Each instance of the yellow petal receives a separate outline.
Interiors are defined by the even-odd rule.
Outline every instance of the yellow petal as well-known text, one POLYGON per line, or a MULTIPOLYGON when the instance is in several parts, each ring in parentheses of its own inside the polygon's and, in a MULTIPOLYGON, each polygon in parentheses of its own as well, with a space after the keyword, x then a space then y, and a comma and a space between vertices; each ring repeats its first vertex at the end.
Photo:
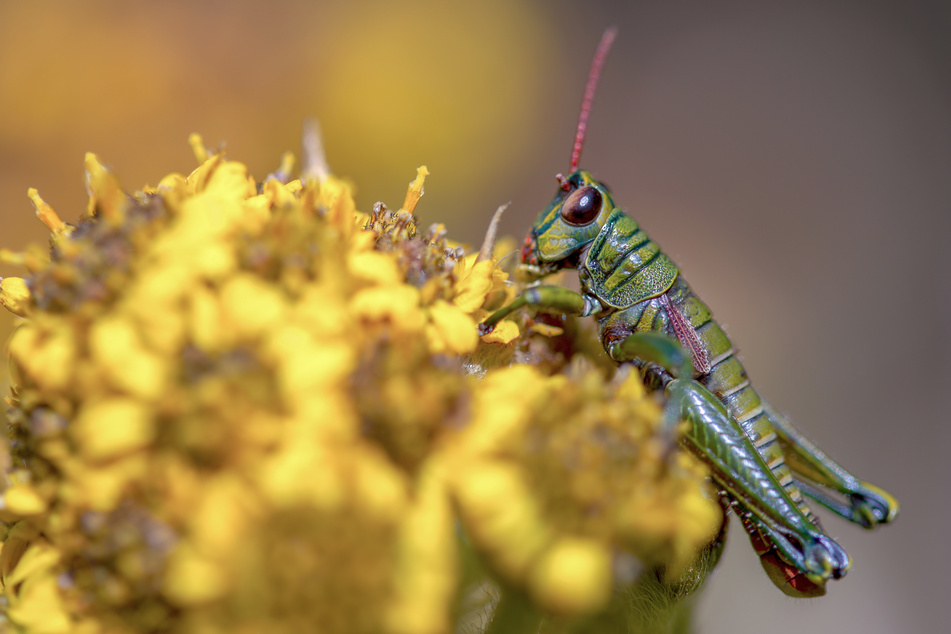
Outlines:
POLYGON ((249 274, 243 274, 232 277, 221 290, 221 307, 228 324, 232 325, 242 340, 252 340, 260 336, 269 329, 277 327, 283 322, 286 310, 286 301, 280 289, 256 276, 249 274))
POLYGON ((116 226, 124 220, 127 203, 127 199, 115 174, 101 164, 95 154, 87 153, 85 157, 85 165, 86 187, 89 199, 86 213, 90 216, 98 215, 111 224, 116 226))
POLYGON ((28 287, 24 279, 17 277, 4 277, 0 279, 0 304, 9 311, 14 314, 21 317, 28 317, 32 311, 33 307, 33 299, 28 287))
POLYGON ((331 340, 345 337, 347 332, 353 328, 353 317, 347 310, 346 306, 337 293, 328 285, 309 285, 292 308, 293 312, 288 320, 305 329, 316 339, 331 340))
POLYGON ((5 515, 9 513, 17 517, 22 517, 39 514, 45 511, 47 507, 45 500, 39 496, 33 487, 26 483, 18 482, 3 492, 0 502, 0 514, 5 515))
POLYGON ((189 298, 190 302, 188 317, 188 328, 192 342, 206 352, 218 352, 232 346, 233 334, 228 328, 222 328, 222 311, 219 300, 219 296, 206 287, 196 285, 189 298))
POLYGON ((23 627, 25 631, 40 634, 64 634, 73 631, 71 622, 65 608, 55 575, 44 575, 44 576, 24 582, 20 589, 18 600, 6 610, 9 620, 23 627))
POLYGON ((465 278, 458 284, 456 294, 451 302, 466 313, 472 313, 481 307, 486 297, 493 287, 493 277, 494 263, 490 261, 484 261, 475 264, 465 278))
POLYGON ((431 325, 428 336, 430 351, 437 354, 449 352, 456 354, 465 354, 473 351, 478 343, 478 335, 475 322, 461 309, 442 300, 437 300, 429 309, 431 325))
POLYGON ((103 512, 110 512, 116 509, 123 496, 137 482, 141 482, 148 473, 147 464, 143 456, 141 454, 126 456, 117 460, 113 460, 103 465, 87 465, 74 471, 71 475, 70 481, 61 490, 61 498, 81 507, 103 512))
POLYGON ((494 328, 492 332, 482 336, 482 341, 495 344, 507 344, 513 341, 519 337, 519 330, 517 325, 513 322, 509 320, 503 320, 494 328))
POLYGON ((223 161, 211 175, 203 193, 207 195, 219 196, 225 199, 238 200, 243 200, 255 195, 257 191, 256 184, 250 177, 246 166, 238 161, 223 161))
MULTIPOLYGON (((643 382, 640 378, 637 372, 629 372, 623 382, 618 389, 617 397, 625 399, 632 402, 645 401, 646 393, 643 382)), ((658 419, 660 415, 646 416, 644 417, 650 420, 658 419)), ((653 405, 653 399, 645 402, 653 405)))
POLYGON ((269 499, 279 506, 291 506, 306 502, 322 509, 336 509, 348 498, 343 477, 336 468, 339 457, 332 454, 331 449, 312 442, 289 442, 286 447, 272 457, 262 468, 260 481, 263 489, 269 499))
POLYGON ((189 542, 179 544, 169 559, 163 584, 163 594, 173 603, 182 606, 187 606, 205 603, 218 598, 226 592, 229 586, 227 574, 214 560, 200 555, 189 542))
POLYGON ((142 345, 137 330, 130 320, 119 316, 111 316, 102 318, 92 326, 89 337, 89 345, 93 357, 111 385, 131 395, 150 400, 158 399, 165 391, 168 379, 168 368, 165 360, 142 345))
POLYGON ((482 551, 488 554, 493 564, 500 572, 513 579, 523 579, 532 563, 554 538, 553 529, 543 518, 537 502, 531 495, 527 486, 518 470, 511 466, 487 460, 466 465, 458 469, 453 478, 453 489, 468 530, 482 551))
POLYGON ((360 280, 370 283, 383 284, 400 284, 403 280, 403 276, 392 256, 376 251, 351 253, 347 259, 348 269, 352 275, 360 280))
POLYGON ((207 149, 204 144, 202 136, 197 133, 191 133, 188 138, 188 142, 198 163, 205 163, 209 158, 209 154, 207 149))
POLYGON ((93 403, 88 403, 82 408, 72 428, 73 434, 86 456, 93 460, 106 460, 147 446, 153 441, 156 432, 154 424, 153 413, 148 406, 136 400, 125 398, 113 398, 93 403))
POLYGON ((560 327, 542 323, 535 322, 530 328, 530 331, 537 334, 548 337, 552 337, 560 335, 564 332, 564 329, 560 327))
POLYGON ((294 325, 280 328, 273 331, 266 345, 269 354, 278 365, 277 373, 281 391, 289 402, 294 402, 300 394, 334 387, 351 372, 356 363, 355 352, 344 341, 323 342, 315 340, 309 332, 298 326, 294 325))
POLYGON ((390 521, 396 518, 405 510, 408 492, 406 479, 403 473, 380 452, 375 449, 369 450, 362 448, 353 448, 351 456, 352 485, 356 491, 354 496, 362 511, 368 515, 386 521, 390 521))
POLYGON ((70 330, 60 325, 54 325, 27 323, 16 330, 9 341, 8 346, 11 360, 36 384, 53 392, 60 392, 69 387, 74 375, 77 352, 75 338, 70 330))
POLYGON ((353 198, 353 188, 351 184, 331 175, 320 181, 316 199, 314 203, 318 210, 322 212, 327 221, 337 228, 344 230, 344 236, 348 235, 358 226, 354 223, 355 213, 355 204, 353 198))
POLYGON ((192 538, 196 546, 204 554, 212 556, 218 560, 236 555, 235 551, 244 535, 250 514, 248 506, 256 502, 249 494, 248 486, 239 480, 238 474, 225 474, 202 483, 202 498, 192 518, 192 538))
POLYGON ((29 188, 28 195, 36 211, 37 216, 40 220, 51 232, 55 233, 63 231, 66 227, 65 223, 63 222, 53 208, 41 198, 35 188, 29 188))
POLYGON ((545 608, 559 614, 573 614, 592 613, 604 607, 610 598, 612 586, 611 553, 607 546, 592 540, 572 537, 560 539, 546 551, 539 561, 534 565, 529 583, 532 596, 545 608))
MULTIPOLYGON (((187 192, 191 194, 196 194, 202 192, 213 173, 224 160, 222 154, 216 154, 205 159, 200 166, 191 172, 186 179, 187 192)), ((207 156, 207 152, 204 152, 203 156, 207 156)), ((199 156, 196 151, 196 158, 199 156)))
POLYGON ((0 263, 21 267, 25 265, 26 258, 26 254, 9 250, 5 248, 0 248, 0 263))
POLYGON ((479 383, 474 405, 475 411, 474 421, 464 432, 466 450, 475 453, 493 453, 506 444, 512 437, 522 433, 537 407, 537 402, 546 394, 546 390, 556 389, 558 382, 544 379, 532 365, 516 365, 489 374, 479 383))
POLYGON ((30 544, 16 564, 13 570, 5 577, 4 582, 7 587, 13 586, 31 577, 39 576, 46 572, 51 570, 59 563, 61 556, 59 551, 45 540, 39 539, 30 544))
POLYGON ((414 498, 414 504, 401 523, 396 545, 394 597, 386 612, 388 630, 394 634, 436 634, 451 631, 450 613, 453 606, 458 573, 457 550, 454 516, 447 489, 435 466, 431 462, 420 475, 414 498))
POLYGON ((4 541, 0 546, 0 581, 5 585, 11 585, 9 581, 11 574, 18 564, 22 556, 30 545, 39 535, 39 529, 28 520, 18 522, 11 527, 4 541))
POLYGON ((415 332, 421 329, 425 322, 424 315, 420 308, 420 297, 419 290, 414 287, 406 286, 376 286, 359 291, 353 298, 351 302, 351 309, 356 316, 365 320, 377 322, 382 321, 388 322, 398 329, 405 332, 415 332))

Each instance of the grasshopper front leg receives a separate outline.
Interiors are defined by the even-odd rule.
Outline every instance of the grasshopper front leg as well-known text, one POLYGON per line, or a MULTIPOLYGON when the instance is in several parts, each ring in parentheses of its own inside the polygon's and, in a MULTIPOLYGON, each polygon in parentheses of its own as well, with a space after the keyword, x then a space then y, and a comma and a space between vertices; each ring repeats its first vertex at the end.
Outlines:
POLYGON ((589 296, 585 296, 566 288, 555 286, 535 286, 527 289, 507 306, 496 311, 479 325, 479 334, 484 335, 489 333, 507 316, 519 309, 528 306, 550 310, 559 314, 585 316, 591 315, 601 309, 600 303, 589 296))
POLYGON ((794 474, 797 485, 802 492, 839 515, 866 528, 871 528, 894 520, 898 513, 899 507, 898 501, 887 492, 869 483, 861 481, 839 465, 810 441, 782 415, 767 404, 765 411, 776 432, 786 457, 786 462, 794 474), (844 503, 831 495, 833 491, 846 497, 849 503, 844 503))

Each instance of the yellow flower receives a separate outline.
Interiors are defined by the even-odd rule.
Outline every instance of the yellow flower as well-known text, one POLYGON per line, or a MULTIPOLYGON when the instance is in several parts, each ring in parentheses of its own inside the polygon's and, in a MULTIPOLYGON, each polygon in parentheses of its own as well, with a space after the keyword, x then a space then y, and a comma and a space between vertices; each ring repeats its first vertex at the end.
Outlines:
POLYGON ((186 177, 175 173, 131 195, 91 153, 85 161, 89 205, 77 225, 67 224, 33 189, 29 194, 40 219, 51 231, 52 251, 0 252, 27 273, 0 281, 0 304, 23 319, 8 345, 14 381, 8 401, 11 445, 0 456, 0 518, 5 534, 0 558, 4 618, 17 632, 308 631, 443 634, 463 626, 460 604, 478 588, 487 596, 508 588, 529 598, 532 611, 571 619, 603 609, 617 586, 616 561, 624 555, 675 578, 716 531, 721 511, 707 496, 703 468, 674 450, 656 429, 659 413, 636 378, 612 382, 578 351, 592 349, 582 328, 522 328, 509 320, 480 341, 476 324, 513 297, 516 289, 496 264, 494 224, 481 251, 467 255, 438 223, 420 233, 415 216, 428 170, 420 168, 398 212, 378 203, 368 215, 355 210, 351 187, 305 156, 302 178, 291 180, 293 157, 285 156, 274 177, 258 184, 242 164, 210 152, 195 135, 190 140, 200 165, 186 177))

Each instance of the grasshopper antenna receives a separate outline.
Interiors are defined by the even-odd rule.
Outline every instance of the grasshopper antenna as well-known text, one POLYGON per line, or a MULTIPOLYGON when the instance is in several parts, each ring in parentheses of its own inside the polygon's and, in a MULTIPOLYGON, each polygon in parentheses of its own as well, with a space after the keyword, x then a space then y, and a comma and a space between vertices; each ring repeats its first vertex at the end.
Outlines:
POLYGON ((584 140, 587 122, 600 74, 608 53, 617 33, 616 27, 612 26, 605 30, 597 49, 591 65, 582 104, 575 138, 571 156, 570 167, 571 173, 577 169, 584 140))

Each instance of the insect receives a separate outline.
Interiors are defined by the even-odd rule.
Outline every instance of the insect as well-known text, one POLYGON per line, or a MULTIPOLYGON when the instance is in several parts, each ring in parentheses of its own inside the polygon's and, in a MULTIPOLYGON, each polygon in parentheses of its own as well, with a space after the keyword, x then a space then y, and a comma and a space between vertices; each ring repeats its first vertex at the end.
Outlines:
POLYGON ((557 313, 595 317, 605 350, 616 363, 630 363, 639 368, 648 386, 666 391, 665 419, 671 426, 684 419, 689 424, 683 444, 708 464, 723 501, 737 512, 768 577, 786 594, 795 597, 823 596, 827 580, 842 578, 852 565, 847 552, 825 533, 803 496, 807 496, 839 515, 866 528, 890 522, 898 515, 898 501, 884 490, 856 478, 826 455, 756 393, 722 328, 680 274, 680 270, 641 229, 636 221, 616 205, 608 188, 578 166, 589 112, 600 71, 615 35, 613 27, 605 32, 594 58, 586 86, 567 176, 558 174, 559 188, 553 200, 538 216, 521 249, 520 272, 537 281, 563 268, 578 269, 581 293, 555 286, 532 286, 505 307, 492 314, 480 327, 483 334, 491 331, 504 317, 525 306, 557 313))

